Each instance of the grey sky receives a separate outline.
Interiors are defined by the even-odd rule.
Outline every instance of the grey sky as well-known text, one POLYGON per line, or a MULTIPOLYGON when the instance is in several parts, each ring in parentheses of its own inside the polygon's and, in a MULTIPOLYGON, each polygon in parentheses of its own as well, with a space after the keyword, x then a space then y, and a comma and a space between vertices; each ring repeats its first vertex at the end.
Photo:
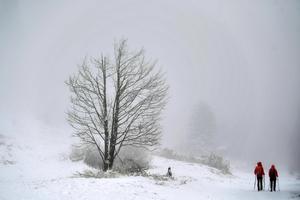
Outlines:
POLYGON ((194 105, 201 101, 209 105, 215 114, 217 126, 217 134, 232 155, 252 159, 265 159, 275 162, 289 162, 290 157, 300 153, 299 142, 300 126, 300 96, 299 92, 300 80, 300 1, 253 0, 249 1, 191 1, 85 1, 11 1, 0 0, 0 119, 8 119, 21 120, 28 117, 39 118, 53 126, 67 127, 65 119, 65 112, 69 104, 68 98, 69 94, 64 82, 86 56, 97 56, 102 52, 112 55, 112 46, 114 41, 123 37, 128 38, 130 47, 134 49, 144 47, 149 58, 158 59, 158 63, 166 73, 170 87, 170 100, 163 123, 165 132, 163 145, 173 146, 183 139, 187 130, 187 122, 194 105), (258 150, 262 155, 257 158, 258 150))

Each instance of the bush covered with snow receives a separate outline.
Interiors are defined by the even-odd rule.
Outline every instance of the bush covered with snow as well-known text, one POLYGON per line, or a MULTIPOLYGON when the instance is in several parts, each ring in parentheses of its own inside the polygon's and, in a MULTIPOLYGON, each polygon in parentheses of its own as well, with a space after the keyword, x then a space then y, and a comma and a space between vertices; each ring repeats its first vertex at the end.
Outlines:
POLYGON ((74 161, 79 161, 84 159, 85 155, 85 150, 86 146, 81 146, 73 145, 71 151, 71 152, 69 156, 70 160, 76 162, 74 161))
POLYGON ((144 149, 131 147, 124 147, 120 153, 118 158, 115 160, 114 169, 122 173, 128 173, 141 172, 149 168, 150 160, 151 162, 151 157, 149 151, 148 151, 144 149))
POLYGON ((0 165, 12 165, 16 163, 16 162, 13 155, 13 151, 14 147, 13 140, 10 138, 8 138, 0 134, 0 165))
MULTIPOLYGON (((116 159, 115 158, 113 169, 121 173, 126 173, 124 174, 130 173, 141 172, 147 169, 148 169, 151 158, 149 152, 145 150, 140 148, 128 147, 123 147, 120 152, 116 159)), ((95 146, 89 145, 85 145, 83 146, 73 146, 72 151, 70 155, 70 159, 73 161, 78 161, 82 160, 89 166, 96 169, 102 169, 103 163, 101 158, 95 146)))
POLYGON ((73 176, 73 178, 83 177, 86 178, 116 178, 120 176, 121 174, 115 171, 111 171, 111 170, 106 171, 106 172, 95 169, 87 169, 82 172, 76 172, 73 176))
POLYGON ((158 152, 158 155, 166 158, 171 159, 188 162, 204 164, 217 169, 221 171, 222 173, 227 174, 231 174, 230 169, 230 163, 221 156, 214 153, 212 153, 209 155, 203 155, 199 157, 196 157, 191 155, 187 155, 179 154, 172 150, 167 148, 165 148, 158 152))
POLYGON ((223 157, 214 153, 211 153, 208 157, 207 156, 205 160, 204 158, 204 164, 208 165, 209 166, 213 167, 220 170, 225 174, 230 174, 230 165, 229 161, 224 160, 223 157))

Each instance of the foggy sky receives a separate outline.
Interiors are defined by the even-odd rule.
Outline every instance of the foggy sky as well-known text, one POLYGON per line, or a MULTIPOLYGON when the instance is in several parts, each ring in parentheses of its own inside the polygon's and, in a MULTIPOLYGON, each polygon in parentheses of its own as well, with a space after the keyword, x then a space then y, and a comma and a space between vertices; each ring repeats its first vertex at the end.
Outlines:
POLYGON ((216 119, 219 144, 225 146, 229 154, 235 157, 254 161, 259 159, 280 164, 287 163, 300 170, 299 148, 300 130, 300 96, 299 92, 300 80, 300 2, 296 0, 284 1, 236 1, 198 1, 194 0, 182 1, 139 1, 135 0, 117 1, 20 1, 0 0, 0 120, 20 120, 31 117, 40 119, 52 126, 60 127, 69 131, 65 113, 69 105, 69 92, 64 82, 70 74, 74 73, 85 56, 98 56, 102 53, 113 56, 113 43, 121 38, 128 38, 129 47, 133 49, 144 47, 148 58, 157 59, 160 67, 166 72, 167 80, 170 85, 170 100, 163 119, 164 134, 163 145, 175 148, 186 136, 188 120, 195 104, 203 102, 211 107, 216 119))

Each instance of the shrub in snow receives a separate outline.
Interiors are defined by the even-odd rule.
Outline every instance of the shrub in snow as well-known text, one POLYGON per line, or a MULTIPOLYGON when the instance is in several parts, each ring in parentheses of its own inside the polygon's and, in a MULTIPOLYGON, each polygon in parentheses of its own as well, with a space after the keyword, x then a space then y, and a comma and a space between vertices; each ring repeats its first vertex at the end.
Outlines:
POLYGON ((14 165, 16 162, 13 157, 14 153, 13 154, 14 147, 13 142, 8 139, 10 138, 7 138, 4 136, 0 134, 0 165, 14 165))
POLYGON ((70 160, 73 161, 78 161, 83 160, 85 155, 85 151, 83 147, 79 146, 77 146, 73 145, 72 148, 71 152, 69 156, 70 160))
POLYGON ((139 148, 129 147, 123 147, 122 151, 120 152, 119 157, 115 161, 114 169, 122 173, 128 173, 141 172, 147 169, 148 169, 150 162, 151 158, 149 153, 147 150, 139 148))
POLYGON ((120 176, 121 175, 117 172, 109 170, 105 172, 104 171, 100 171, 95 169, 88 169, 90 170, 85 170, 82 172, 78 172, 72 176, 76 178, 76 177, 93 178, 116 178, 120 176))
MULTIPOLYGON (((130 173, 141 172, 148 168, 150 160, 150 156, 149 152, 145 150, 140 148, 128 147, 123 147, 121 151, 115 161, 113 169, 121 173, 130 173)), ((94 146, 90 145, 80 146, 74 146, 71 153, 70 158, 73 161, 77 161, 82 160, 89 166, 96 169, 102 169, 103 163, 97 150, 94 146)))
POLYGON ((195 157, 191 155, 182 155, 178 154, 174 151, 170 149, 164 148, 166 149, 162 149, 158 154, 159 155, 166 158, 171 159, 188 162, 204 164, 217 169, 221 171, 222 173, 227 174, 231 174, 230 169, 230 165, 229 161, 224 160, 223 157, 214 153, 212 153, 208 156, 204 156, 195 157))
POLYGON ((161 150, 158 154, 160 156, 170 159, 178 160, 182 161, 186 161, 186 158, 188 157, 181 155, 177 154, 176 152, 171 149, 165 148, 161 150))
POLYGON ((96 169, 101 169, 102 167, 102 161, 97 150, 94 146, 90 145, 81 145, 83 146, 74 145, 73 147, 72 145, 72 150, 70 156, 70 160, 75 161, 82 161, 82 160, 89 166, 96 169))
POLYGON ((98 169, 102 169, 103 165, 103 163, 98 151, 96 147, 91 145, 90 145, 83 149, 84 151, 84 159, 83 161, 89 166, 98 169))
POLYGON ((222 156, 218 155, 214 154, 216 153, 211 153, 204 162, 206 164, 209 166, 213 167, 220 170, 225 174, 230 174, 230 165, 229 161, 225 161, 222 156))

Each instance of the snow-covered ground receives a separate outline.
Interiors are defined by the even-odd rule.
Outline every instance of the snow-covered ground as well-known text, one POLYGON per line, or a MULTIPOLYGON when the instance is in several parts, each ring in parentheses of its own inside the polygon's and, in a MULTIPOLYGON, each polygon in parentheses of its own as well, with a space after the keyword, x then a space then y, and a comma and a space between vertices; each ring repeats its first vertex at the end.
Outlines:
MULTIPOLYGON (((300 199, 300 181, 293 177, 286 176, 280 178, 280 192, 272 193, 267 191, 259 192, 253 190, 254 177, 251 173, 253 169, 249 169, 249 173, 243 172, 233 169, 233 175, 224 175, 215 169, 202 165, 172 160, 156 156, 153 157, 151 167, 147 172, 153 176, 146 177, 138 176, 120 176, 116 178, 82 178, 74 176, 77 171, 81 172, 89 167, 80 162, 71 162, 68 158, 69 144, 68 139, 62 132, 45 129, 42 127, 33 130, 34 134, 30 134, 23 137, 11 134, 10 136, 2 132, 0 138, 0 200, 28 200, 36 199, 40 200, 69 199, 105 200, 136 199, 168 199, 172 200, 181 199, 250 199, 300 199), (154 178, 165 174, 170 165, 174 175, 174 179, 165 179, 154 178)), ((268 187, 267 181, 265 186, 268 187)))

